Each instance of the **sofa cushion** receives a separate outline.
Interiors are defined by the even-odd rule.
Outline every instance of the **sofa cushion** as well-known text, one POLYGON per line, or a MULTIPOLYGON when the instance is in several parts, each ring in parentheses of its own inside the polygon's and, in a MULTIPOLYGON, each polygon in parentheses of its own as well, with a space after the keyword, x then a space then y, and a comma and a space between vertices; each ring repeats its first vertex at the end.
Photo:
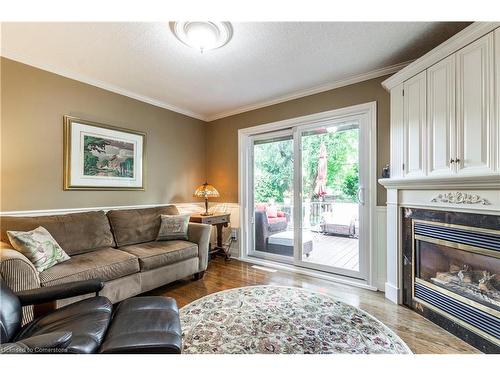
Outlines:
POLYGON ((96 278, 100 279, 105 282, 138 272, 139 272, 139 263, 137 257, 121 250, 110 248, 104 248, 92 252, 76 255, 64 262, 56 265, 40 273, 40 279, 42 286, 56 285, 74 281, 85 280, 96 278))
POLYGON ((287 219, 284 217, 278 217, 272 218, 268 217, 268 222, 269 224, 273 224, 282 222, 287 223, 287 219))
POLYGON ((107 215, 109 219, 117 246, 123 246, 153 241, 157 238, 161 222, 160 215, 175 215, 180 214, 174 205, 165 206, 142 209, 112 210, 108 211, 107 215))
POLYGON ((180 240, 173 240, 169 241, 158 241, 138 244, 121 247, 120 250, 131 254, 139 258, 139 262, 141 271, 150 270, 198 256, 198 245, 191 242, 180 240))
MULTIPOLYGON (((269 222, 269 229, 268 227, 269 232, 276 232, 286 230, 288 225, 286 221, 287 220, 277 220, 273 222, 269 222)), ((283 218, 278 218, 281 219, 283 218)))
POLYGON ((29 231, 41 226, 46 229, 69 256, 80 254, 100 248, 107 247, 112 247, 115 245, 108 219, 103 211, 92 211, 86 212, 60 215, 27 217, 14 217, 4 216, 0 218, 1 237, 1 241, 10 243, 6 231, 29 231))

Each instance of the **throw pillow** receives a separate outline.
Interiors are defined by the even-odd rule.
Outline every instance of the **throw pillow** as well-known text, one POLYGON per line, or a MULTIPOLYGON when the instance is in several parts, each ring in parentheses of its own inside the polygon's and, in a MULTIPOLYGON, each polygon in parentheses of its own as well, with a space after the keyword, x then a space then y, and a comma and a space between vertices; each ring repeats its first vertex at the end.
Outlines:
POLYGON ((255 206, 255 210, 258 211, 265 211, 267 206, 267 204, 263 203, 257 203, 255 206))
POLYGON ((273 205, 268 205, 270 206, 266 207, 266 213, 268 218, 275 218, 277 217, 277 213, 278 211, 277 206, 273 205))
POLYGON ((165 240, 172 240, 177 239, 188 240, 188 235, 187 235, 190 216, 188 213, 183 215, 161 215, 161 224, 157 238, 158 241, 165 240))
POLYGON ((8 238, 13 247, 27 257, 33 264, 38 271, 41 272, 55 265, 56 264, 70 259, 70 258, 59 245, 49 232, 45 228, 41 226, 31 231, 7 231, 8 238))

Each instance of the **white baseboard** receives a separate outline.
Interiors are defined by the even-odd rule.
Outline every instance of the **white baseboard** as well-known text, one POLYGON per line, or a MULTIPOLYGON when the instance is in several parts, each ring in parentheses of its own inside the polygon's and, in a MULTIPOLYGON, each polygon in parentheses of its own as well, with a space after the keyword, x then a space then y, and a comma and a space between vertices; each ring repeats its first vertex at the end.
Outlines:
POLYGON ((386 282, 385 285, 385 296, 386 298, 394 303, 399 304, 400 302, 400 289, 390 283, 386 282))

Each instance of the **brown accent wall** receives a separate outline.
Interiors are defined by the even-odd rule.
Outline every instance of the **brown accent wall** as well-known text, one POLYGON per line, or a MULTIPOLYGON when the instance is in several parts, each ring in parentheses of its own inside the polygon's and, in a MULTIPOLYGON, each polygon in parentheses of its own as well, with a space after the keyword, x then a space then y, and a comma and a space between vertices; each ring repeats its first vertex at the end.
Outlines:
POLYGON ((192 193, 199 184, 204 182, 206 176, 205 145, 207 126, 205 122, 164 109, 7 59, 1 57, 1 211, 152 204, 170 202, 189 202, 193 200, 192 193), (63 118, 65 114, 103 123, 146 132, 145 191, 63 191, 63 118))
MULTIPOLYGON (((377 174, 381 173, 381 168, 389 162, 389 142, 390 100, 389 93, 380 85, 386 76, 335 89, 317 94, 250 111, 210 122, 208 126, 207 137, 207 175, 208 181, 216 186, 221 194, 219 201, 232 202, 238 202, 238 129, 254 126, 306 115, 373 101, 377 101, 377 174)), ((386 199, 386 190, 378 184, 377 193, 377 205, 385 205, 386 199)))

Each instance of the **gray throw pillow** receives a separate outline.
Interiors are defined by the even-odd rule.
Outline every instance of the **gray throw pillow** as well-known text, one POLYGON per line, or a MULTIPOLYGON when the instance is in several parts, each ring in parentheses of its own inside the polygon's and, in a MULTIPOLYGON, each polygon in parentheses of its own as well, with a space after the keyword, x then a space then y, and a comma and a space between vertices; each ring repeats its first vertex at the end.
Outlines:
POLYGON ((157 241, 166 240, 173 240, 177 239, 188 240, 188 235, 187 235, 190 216, 188 213, 183 215, 161 215, 161 224, 157 238, 157 241))
POLYGON ((31 231, 7 231, 8 238, 13 247, 27 257, 39 272, 41 272, 59 263, 70 259, 70 258, 59 245, 49 232, 45 228, 41 226, 31 231))

